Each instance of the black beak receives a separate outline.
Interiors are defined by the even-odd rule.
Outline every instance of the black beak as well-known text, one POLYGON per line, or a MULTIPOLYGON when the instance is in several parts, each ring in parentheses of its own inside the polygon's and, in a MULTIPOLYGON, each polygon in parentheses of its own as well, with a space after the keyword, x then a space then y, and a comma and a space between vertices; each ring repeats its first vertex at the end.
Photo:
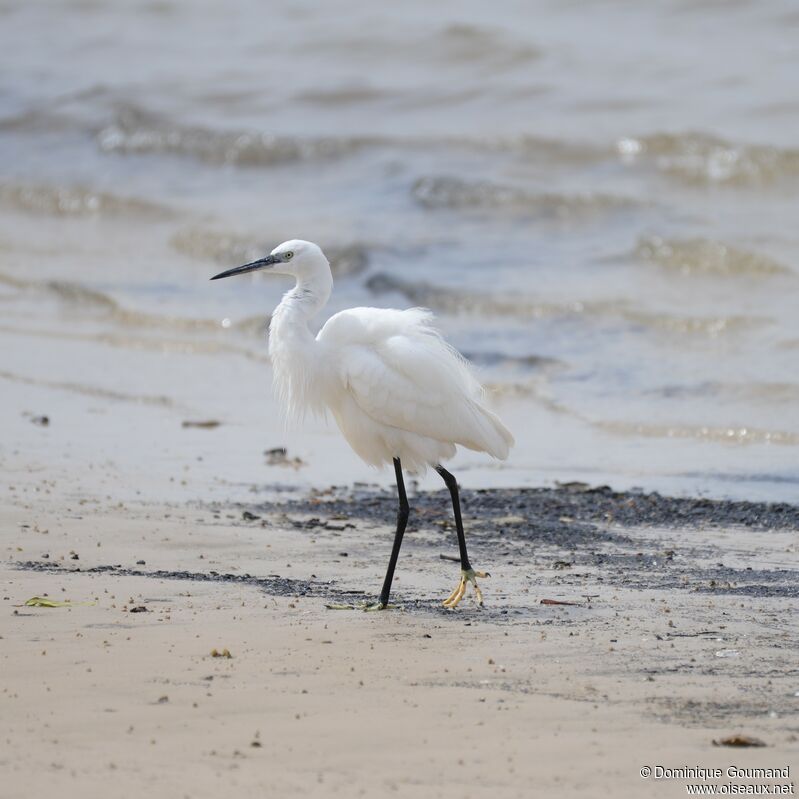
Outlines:
POLYGON ((281 263, 280 258, 270 255, 252 262, 220 273, 212 277, 211 280, 215 280, 245 273, 269 267, 277 263, 281 263))

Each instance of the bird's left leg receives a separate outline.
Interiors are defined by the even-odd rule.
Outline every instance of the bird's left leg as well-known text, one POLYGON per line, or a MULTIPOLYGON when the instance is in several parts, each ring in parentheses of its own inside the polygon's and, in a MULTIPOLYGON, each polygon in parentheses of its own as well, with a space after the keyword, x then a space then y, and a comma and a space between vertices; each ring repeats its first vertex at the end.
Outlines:
POLYGON ((476 579, 488 577, 489 573, 473 570, 468 557, 460 507, 459 493, 456 478, 439 464, 436 469, 449 489, 452 500, 458 540, 461 564, 461 577, 458 585, 442 604, 449 609, 455 608, 463 598, 468 583, 472 583, 478 604, 483 606, 483 596, 476 579))

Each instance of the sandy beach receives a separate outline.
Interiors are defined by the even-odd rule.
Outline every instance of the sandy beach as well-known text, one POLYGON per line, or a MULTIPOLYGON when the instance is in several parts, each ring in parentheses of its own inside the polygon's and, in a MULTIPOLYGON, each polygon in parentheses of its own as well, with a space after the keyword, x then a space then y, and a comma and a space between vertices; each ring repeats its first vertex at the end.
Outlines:
POLYGON ((331 610, 325 604, 356 600, 378 590, 390 541, 391 492, 371 487, 244 503, 120 503, 106 497, 65 502, 38 482, 10 489, 2 504, 4 619, 0 644, 4 796, 97 796, 210 797, 226 791, 265 796, 305 795, 506 796, 684 795, 689 779, 643 779, 642 767, 796 767, 799 754, 797 719, 797 507, 678 501, 570 487, 537 492, 467 492, 464 500, 473 562, 489 571, 484 609, 467 600, 454 612, 439 607, 457 578, 457 565, 441 557, 456 552, 447 512, 443 493, 419 493, 396 578, 397 609, 380 613, 331 610), (735 749, 712 744, 735 733, 758 737, 767 747, 735 749), (25 607, 34 595, 75 603, 67 607, 25 607))

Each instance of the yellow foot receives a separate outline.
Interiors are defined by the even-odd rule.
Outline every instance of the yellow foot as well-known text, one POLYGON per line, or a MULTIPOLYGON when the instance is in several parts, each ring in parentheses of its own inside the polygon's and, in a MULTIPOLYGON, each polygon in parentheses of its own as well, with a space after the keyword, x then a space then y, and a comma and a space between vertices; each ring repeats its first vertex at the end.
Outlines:
POLYGON ((366 601, 362 601, 356 604, 338 603, 327 603, 325 608, 335 610, 358 610, 368 612, 397 608, 397 605, 391 603, 385 604, 379 601, 370 603, 366 601))
POLYGON ((453 609, 458 605, 465 595, 467 583, 472 583, 476 599, 479 606, 483 606, 483 595, 477 583, 476 577, 485 578, 491 576, 486 572, 476 571, 470 568, 462 570, 460 580, 458 585, 448 597, 443 602, 444 608, 453 609))

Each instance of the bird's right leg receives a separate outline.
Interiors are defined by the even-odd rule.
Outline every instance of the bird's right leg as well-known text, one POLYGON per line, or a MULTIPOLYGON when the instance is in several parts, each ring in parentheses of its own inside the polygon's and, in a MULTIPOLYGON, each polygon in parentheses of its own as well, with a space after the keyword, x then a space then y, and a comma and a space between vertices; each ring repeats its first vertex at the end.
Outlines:
MULTIPOLYGON (((364 603, 358 607, 363 610, 369 611, 386 609, 389 605, 389 598, 395 570, 404 534, 409 516, 409 505, 404 484, 400 459, 393 458, 398 494, 398 502, 397 525, 391 554, 382 589, 377 603, 364 603)), ((327 607, 331 609, 350 609, 357 606, 349 605, 328 604, 327 607)))
POLYGON ((397 524, 393 546, 386 574, 378 603, 367 608, 379 610, 387 607, 394 574, 404 534, 409 516, 409 505, 404 484, 401 463, 399 458, 393 458, 398 494, 398 503, 397 524))

